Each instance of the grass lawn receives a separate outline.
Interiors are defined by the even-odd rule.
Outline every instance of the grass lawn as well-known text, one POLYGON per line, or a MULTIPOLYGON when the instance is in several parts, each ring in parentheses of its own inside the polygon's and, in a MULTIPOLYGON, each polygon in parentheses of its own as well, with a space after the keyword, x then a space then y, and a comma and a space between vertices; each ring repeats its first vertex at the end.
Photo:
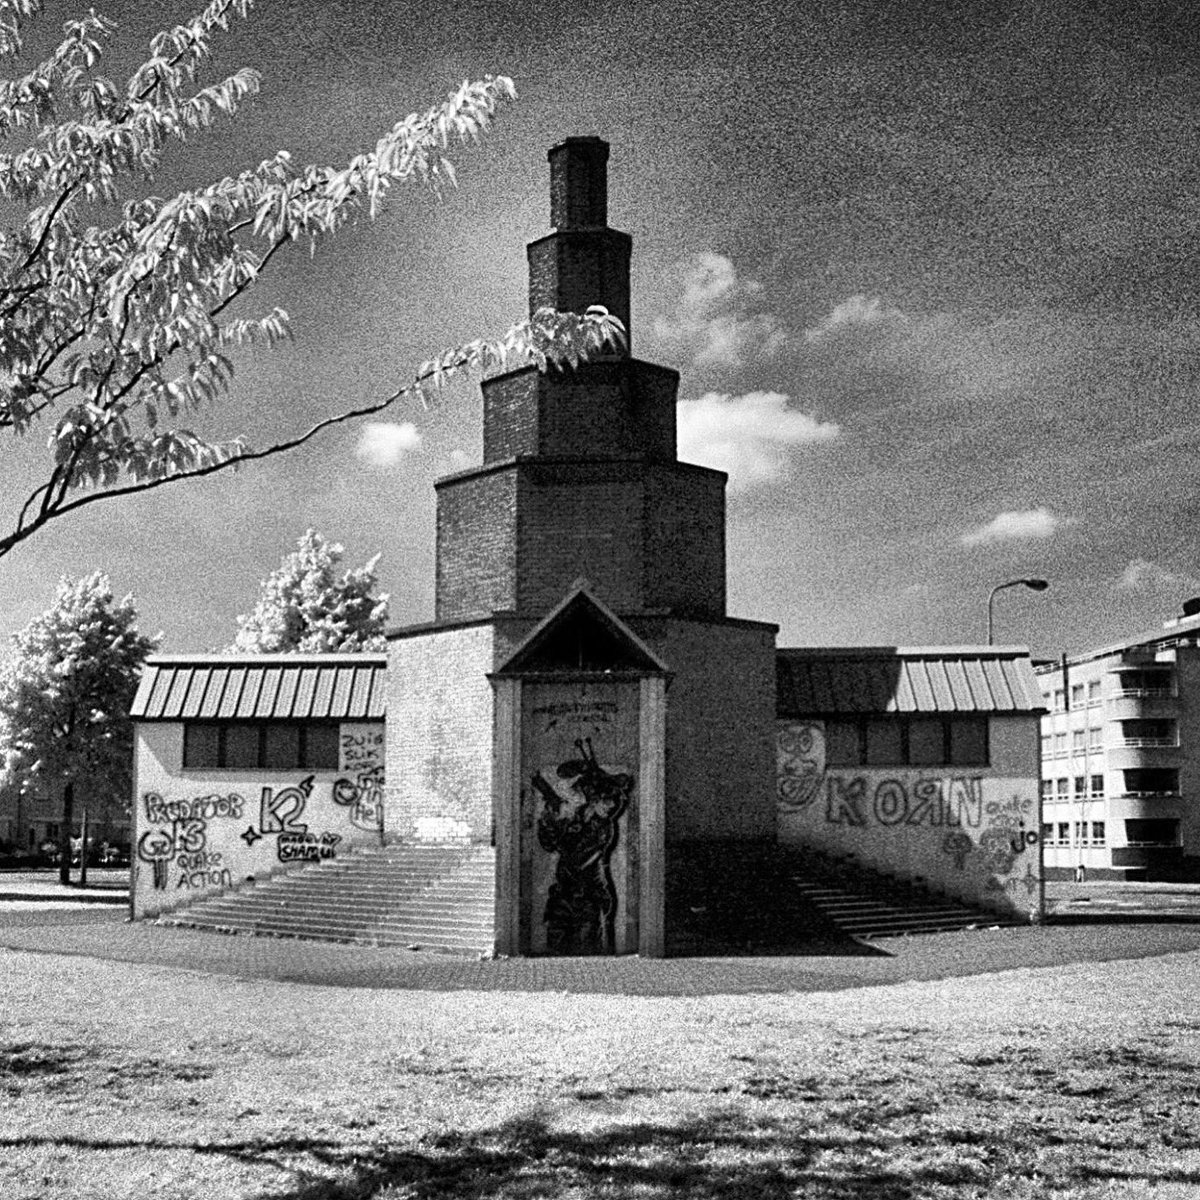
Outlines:
POLYGON ((292 1198, 299 1200, 420 1197, 966 1197, 1200 1197, 1200 953, 828 993, 676 999, 551 994, 386 992, 256 982, 83 959, 0 951, 0 1198, 292 1198))

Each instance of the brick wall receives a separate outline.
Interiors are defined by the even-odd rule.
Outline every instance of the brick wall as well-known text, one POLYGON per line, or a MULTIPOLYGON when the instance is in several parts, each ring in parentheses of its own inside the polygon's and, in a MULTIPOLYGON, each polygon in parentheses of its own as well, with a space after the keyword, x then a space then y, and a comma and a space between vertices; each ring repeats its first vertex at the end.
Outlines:
POLYGON ((654 609, 666 608, 678 613, 723 617, 726 610, 725 524, 724 473, 688 465, 672 464, 654 467, 646 472, 644 497, 645 521, 644 559, 645 563, 644 606, 654 609))
POLYGON ((483 398, 483 459, 486 464, 504 461, 519 455, 537 453, 539 445, 539 398, 542 376, 534 365, 484 380, 481 387, 483 398))
POLYGON ((671 672, 666 701, 666 836, 669 843, 709 840, 774 838, 775 834, 774 778, 775 774, 775 627, 756 623, 683 621, 666 618, 631 618, 629 624, 662 657, 671 672))
POLYGON ((678 373, 651 364, 621 359, 604 359, 563 371, 553 370, 541 373, 531 366, 484 381, 484 461, 491 464, 522 455, 573 457, 629 457, 642 455, 662 460, 675 459, 675 399, 678 383, 678 373))
POLYGON ((630 322, 630 285, 629 276, 632 240, 627 234, 609 229, 576 232, 560 231, 530 243, 527 248, 529 267, 529 300, 531 312, 544 305, 563 311, 582 312, 591 305, 603 305, 629 328, 630 322))
POLYGON ((493 668, 493 630, 489 623, 395 638, 389 640, 387 774, 389 831, 406 839, 421 838, 432 840, 457 837, 485 843, 491 840, 492 692, 486 676, 493 668))
POLYGON ((450 478, 437 483, 436 617, 439 622, 463 619, 512 608, 515 602, 517 477, 511 468, 450 478))
POLYGON ((620 610, 636 610, 642 606, 642 470, 639 464, 577 464, 543 465, 528 464, 521 467, 517 601, 519 612, 544 613, 560 600, 578 577, 585 576, 605 603, 620 610))

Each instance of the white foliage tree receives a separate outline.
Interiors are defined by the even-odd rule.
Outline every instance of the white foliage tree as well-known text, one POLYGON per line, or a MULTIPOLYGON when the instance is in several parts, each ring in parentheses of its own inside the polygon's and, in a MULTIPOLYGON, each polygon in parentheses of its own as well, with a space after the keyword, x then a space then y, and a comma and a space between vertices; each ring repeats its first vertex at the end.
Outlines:
MULTIPOLYGON (((61 45, 25 73, 0 83, 0 138, 17 147, 0 155, 0 196, 6 212, 25 211, 17 225, 0 230, 0 431, 23 436, 41 427, 51 452, 45 475, 0 534, 0 558, 48 523, 91 503, 209 474, 298 446, 333 424, 382 411, 405 397, 423 394, 459 371, 500 367, 518 360, 572 365, 624 335, 619 322, 601 307, 578 315, 541 310, 497 338, 454 346, 421 365, 391 391, 255 449, 240 439, 208 440, 177 422, 218 399, 231 386, 234 347, 276 344, 292 335, 283 309, 245 316, 242 303, 263 274, 293 242, 315 243, 332 235, 360 210, 374 216, 396 183, 440 190, 455 179, 449 148, 479 138, 498 108, 516 95, 505 76, 469 82, 423 113, 408 115, 343 167, 297 165, 285 150, 252 168, 163 199, 147 189, 169 149, 238 109, 259 88, 259 73, 245 69, 209 84, 199 82, 217 38, 247 12, 253 0, 214 0, 194 19, 155 36, 148 57, 120 84, 99 69, 115 26, 94 12, 66 24, 61 45)), ((0 0, 0 58, 20 53, 23 26, 40 11, 42 0, 0 0)))
POLYGON ((107 577, 98 572, 78 581, 61 580, 52 606, 13 638, 13 655, 0 673, 0 723, 8 749, 7 768, 19 787, 43 789, 61 795, 60 878, 68 882, 76 799, 98 806, 124 801, 130 792, 133 746, 129 713, 143 663, 157 641, 138 633, 136 609, 131 595, 116 602, 107 577))
POLYGON ((310 528, 299 541, 297 550, 284 558, 279 568, 263 581, 260 598, 253 612, 239 617, 239 630, 230 651, 246 653, 363 651, 385 649, 384 631, 388 616, 388 595, 376 593, 378 554, 360 568, 338 572, 344 549, 310 528))

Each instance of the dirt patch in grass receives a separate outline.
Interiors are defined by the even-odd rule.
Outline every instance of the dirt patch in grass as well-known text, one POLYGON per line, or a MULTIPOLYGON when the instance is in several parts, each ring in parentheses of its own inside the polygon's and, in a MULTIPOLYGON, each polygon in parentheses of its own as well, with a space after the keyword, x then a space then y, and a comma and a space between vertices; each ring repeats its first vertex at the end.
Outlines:
POLYGON ((968 1196, 1085 1198, 1200 1195, 1200 1047, 1192 997, 1200 956, 1190 955, 825 994, 681 999, 458 993, 402 993, 241 982, 186 972, 9 953, 0 955, 6 991, 0 1029, 0 1195, 7 1200, 54 1198, 359 1200, 410 1197, 799 1197, 894 1200, 968 1196))

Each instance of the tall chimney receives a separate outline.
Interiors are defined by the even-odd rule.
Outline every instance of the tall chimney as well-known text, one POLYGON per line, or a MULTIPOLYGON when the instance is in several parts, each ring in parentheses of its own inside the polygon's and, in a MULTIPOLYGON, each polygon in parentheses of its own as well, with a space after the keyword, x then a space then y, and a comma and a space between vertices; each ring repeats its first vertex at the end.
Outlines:
POLYGON ((551 173, 550 190, 552 227, 557 230, 580 229, 601 229, 607 225, 607 163, 609 155, 609 145, 597 137, 573 137, 555 145, 548 152, 551 173))
MULTIPOLYGON (((607 178, 608 144, 596 136, 569 138, 549 149, 551 220, 554 232, 528 245, 530 312, 542 306, 581 313, 591 305, 603 305, 625 324, 630 344, 630 264, 632 240, 629 235, 607 227, 607 178)), ((611 351, 604 357, 627 357, 629 344, 623 351, 611 351)))

